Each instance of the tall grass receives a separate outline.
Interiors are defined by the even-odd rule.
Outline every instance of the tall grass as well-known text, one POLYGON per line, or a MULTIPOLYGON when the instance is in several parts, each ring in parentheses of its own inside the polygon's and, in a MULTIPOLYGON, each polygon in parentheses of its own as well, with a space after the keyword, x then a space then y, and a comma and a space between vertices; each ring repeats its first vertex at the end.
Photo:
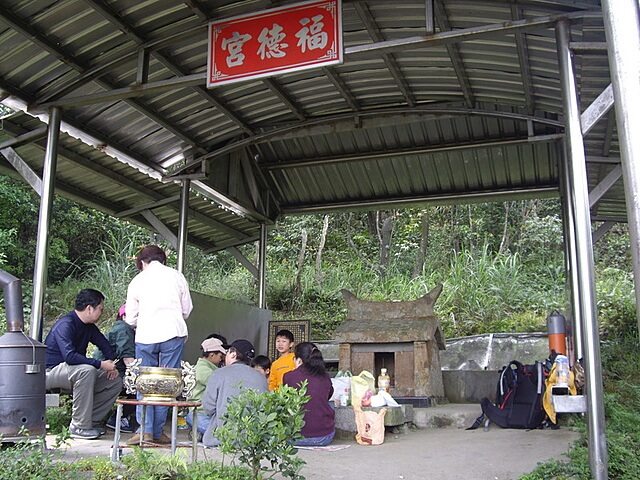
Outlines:
MULTIPOLYGON (((493 254, 486 245, 476 252, 465 250, 451 255, 448 264, 437 258, 427 262, 421 276, 411 279, 409 274, 392 264, 383 278, 368 265, 356 258, 349 262, 331 261, 329 256, 323 264, 323 281, 318 285, 314 264, 308 261, 301 272, 301 289, 295 288, 295 262, 278 262, 269 257, 267 263, 267 304, 276 319, 307 318, 312 320, 312 337, 317 340, 332 339, 334 331, 346 317, 346 308, 340 290, 347 289, 360 298, 374 301, 415 300, 439 284, 443 284, 443 291, 434 308, 441 320, 446 338, 491 332, 510 331, 544 331, 546 316, 555 309, 564 310, 566 305, 563 266, 552 263, 533 271, 525 266, 517 253, 493 254)), ((93 260, 86 265, 84 274, 80 280, 67 279, 48 292, 48 319, 54 319, 71 308, 75 295, 80 288, 97 288, 107 296, 105 318, 113 318, 118 307, 125 299, 128 284, 136 273, 133 259, 147 239, 145 231, 127 228, 113 230, 93 260)), ((252 304, 257 303, 257 280, 243 267, 228 255, 208 256, 193 248, 189 248, 186 275, 193 290, 221 298, 252 304)), ((598 276, 599 307, 603 313, 603 330, 630 328, 635 306, 631 277, 615 269, 604 269, 598 276)))
POLYGON ((144 240, 148 238, 148 234, 138 227, 123 223, 108 233, 106 240, 102 242, 101 248, 95 254, 94 258, 86 263, 82 275, 78 278, 68 277, 60 283, 49 288, 47 292, 46 311, 46 318, 52 321, 72 309, 75 302, 75 297, 82 288, 91 288, 101 291, 106 297, 103 318, 107 328, 112 322, 120 305, 125 302, 128 284, 137 272, 134 260, 141 246, 145 245, 144 240))
MULTIPOLYGON (((374 301, 413 300, 425 294, 439 284, 443 283, 443 291, 435 306, 436 313, 440 316, 446 336, 461 336, 496 331, 539 331, 545 329, 545 318, 553 309, 563 307, 563 288, 547 289, 548 280, 540 284, 527 272, 517 254, 492 255, 486 247, 475 254, 469 251, 453 254, 448 266, 430 270, 426 267, 423 275, 410 279, 406 273, 391 268, 383 279, 361 262, 355 261, 345 265, 325 265, 322 287, 315 282, 315 273, 311 265, 303 271, 301 292, 297 293, 293 287, 294 271, 286 265, 277 265, 268 269, 268 296, 269 306, 278 318, 312 318, 312 325, 322 323, 322 327, 315 327, 312 333, 321 335, 320 339, 331 338, 333 329, 341 323, 347 313, 339 290, 347 289, 360 298, 374 301)), ((561 285, 564 279, 561 275, 552 281, 561 285)))

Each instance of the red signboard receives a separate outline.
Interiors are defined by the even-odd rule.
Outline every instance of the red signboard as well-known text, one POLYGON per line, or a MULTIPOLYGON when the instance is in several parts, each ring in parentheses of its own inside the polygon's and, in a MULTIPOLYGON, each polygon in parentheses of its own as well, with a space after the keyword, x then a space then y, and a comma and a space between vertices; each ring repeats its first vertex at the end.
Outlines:
POLYGON ((339 63, 343 61, 342 40, 341 0, 323 0, 301 3, 248 15, 239 16, 209 23, 209 46, 207 88, 231 82, 339 63))

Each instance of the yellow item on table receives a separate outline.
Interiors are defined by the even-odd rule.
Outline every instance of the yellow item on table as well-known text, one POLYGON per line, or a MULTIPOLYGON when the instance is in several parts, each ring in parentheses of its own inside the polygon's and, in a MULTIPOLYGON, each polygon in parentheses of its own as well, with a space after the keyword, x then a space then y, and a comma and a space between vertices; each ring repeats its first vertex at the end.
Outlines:
MULTIPOLYGON (((554 362, 548 377, 545 382, 546 387, 543 399, 543 406, 551 422, 556 424, 556 413, 552 401, 552 387, 556 385, 556 365, 554 362)), ((574 371, 569 371, 569 383, 568 388, 571 395, 577 395, 577 390, 575 386, 575 382, 574 371)))

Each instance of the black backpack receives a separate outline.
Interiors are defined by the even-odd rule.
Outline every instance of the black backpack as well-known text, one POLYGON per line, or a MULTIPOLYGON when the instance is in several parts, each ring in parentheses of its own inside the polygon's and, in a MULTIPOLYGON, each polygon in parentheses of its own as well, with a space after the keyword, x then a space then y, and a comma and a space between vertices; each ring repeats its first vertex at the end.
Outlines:
POLYGON ((533 429, 540 427, 544 421, 546 416, 543 406, 543 397, 545 390, 545 368, 542 363, 537 361, 532 365, 524 365, 514 359, 501 370, 496 392, 496 401, 494 405, 486 396, 481 400, 482 414, 470 429, 475 429, 483 422, 485 416, 491 421, 504 428, 533 429))

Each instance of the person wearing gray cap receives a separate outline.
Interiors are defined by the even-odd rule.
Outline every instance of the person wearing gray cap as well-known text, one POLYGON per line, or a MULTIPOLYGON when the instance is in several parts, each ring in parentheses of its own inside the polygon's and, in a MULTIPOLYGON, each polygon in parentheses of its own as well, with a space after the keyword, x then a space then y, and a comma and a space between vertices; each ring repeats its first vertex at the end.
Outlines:
MULTIPOLYGON (((189 401, 201 402, 210 376, 217 369, 219 364, 223 361, 227 351, 224 347, 223 343, 220 339, 210 337, 201 342, 202 355, 197 361, 195 367, 195 375, 196 383, 194 387, 189 401)), ((198 407, 197 411, 198 415, 198 423, 197 428, 199 436, 203 435, 209 423, 210 418, 206 413, 203 407, 198 407)), ((193 412, 189 411, 186 416, 186 420, 189 427, 193 428, 193 412)))
POLYGON ((225 367, 215 370, 210 377, 202 399, 203 407, 210 419, 202 440, 206 447, 218 446, 220 442, 214 435, 216 428, 222 425, 222 417, 226 411, 228 400, 235 397, 244 389, 254 389, 260 392, 268 392, 267 380, 264 375, 252 368, 249 364, 255 356, 255 349, 250 341, 243 339, 233 341, 227 350, 225 358, 225 367))

